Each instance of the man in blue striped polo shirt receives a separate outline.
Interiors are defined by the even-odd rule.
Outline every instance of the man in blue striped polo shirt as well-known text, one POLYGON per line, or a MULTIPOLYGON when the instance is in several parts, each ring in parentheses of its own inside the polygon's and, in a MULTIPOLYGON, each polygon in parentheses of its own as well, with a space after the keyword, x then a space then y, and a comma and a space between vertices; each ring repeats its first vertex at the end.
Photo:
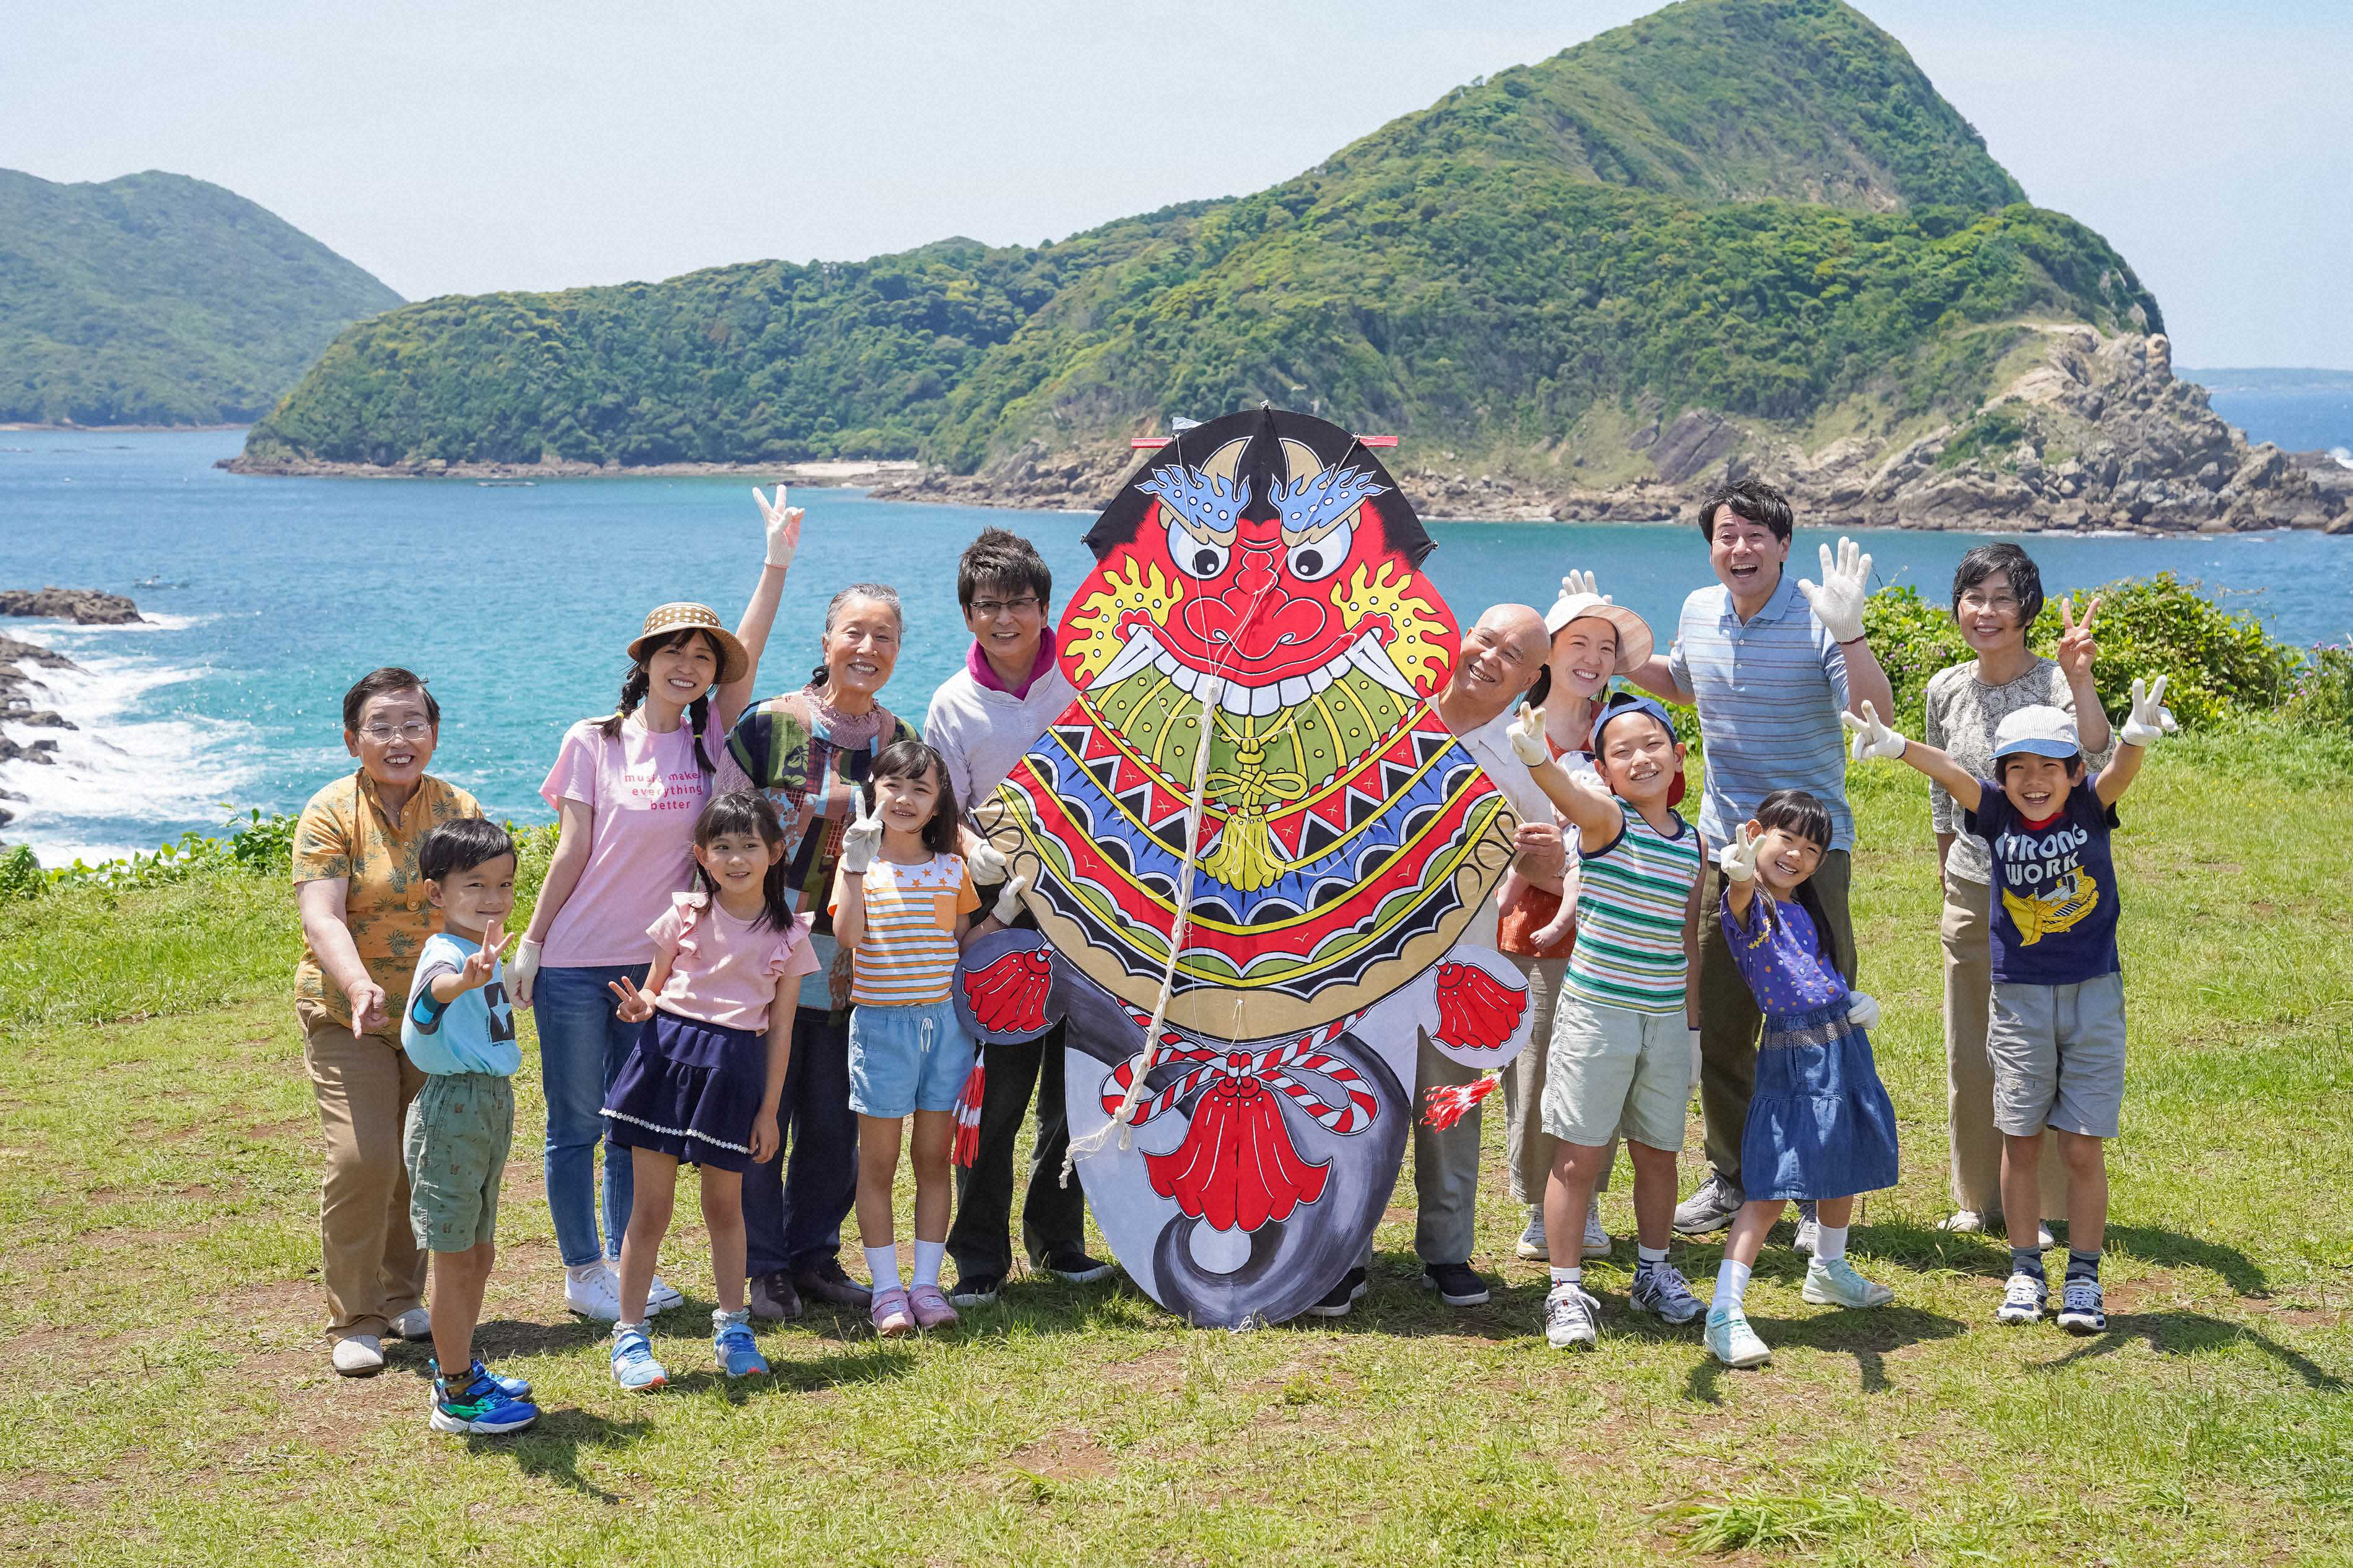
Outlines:
MULTIPOLYGON (((1696 707, 1703 742, 1705 787, 1699 825, 1709 844, 1725 844, 1773 789, 1803 787, 1822 799, 1831 812, 1834 842, 1811 879, 1829 918, 1822 934, 1851 984, 1855 980, 1855 948, 1848 906, 1853 825, 1845 793, 1846 755, 1839 713, 1870 701, 1882 714, 1894 710, 1890 683, 1865 642, 1861 622, 1871 559, 1843 539, 1837 558, 1822 546, 1822 585, 1785 576, 1795 519, 1786 497, 1767 482, 1745 479, 1720 487, 1702 500, 1698 520, 1719 584, 1694 592, 1683 606, 1672 647, 1631 673, 1634 682, 1659 696, 1696 707)), ((1710 1176, 1676 1212, 1676 1228, 1690 1235, 1723 1230, 1741 1206, 1740 1147, 1754 1078, 1760 1011, 1734 963, 1718 920, 1719 873, 1712 862, 1705 869, 1697 978, 1701 1035, 1701 1092, 1710 1176)))

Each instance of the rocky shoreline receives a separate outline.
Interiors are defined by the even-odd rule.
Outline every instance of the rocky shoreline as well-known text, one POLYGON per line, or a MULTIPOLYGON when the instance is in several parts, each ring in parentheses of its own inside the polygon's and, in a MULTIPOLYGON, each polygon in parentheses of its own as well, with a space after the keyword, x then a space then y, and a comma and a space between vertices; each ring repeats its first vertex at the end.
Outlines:
MULTIPOLYGON (((76 731, 79 727, 52 708, 36 707, 37 693, 46 699, 50 689, 38 671, 78 671, 80 667, 69 658, 45 647, 0 633, 0 765, 15 763, 54 766, 58 742, 49 736, 20 742, 7 734, 7 726, 36 730, 76 731)), ((47 587, 37 591, 0 590, 0 616, 63 619, 84 625, 117 625, 137 622, 142 618, 131 598, 96 591, 47 587)), ((25 796, 0 787, 0 828, 15 819, 7 802, 23 803, 25 796)))
POLYGON ((215 468, 239 474, 269 477, 312 477, 392 479, 432 479, 507 482, 585 478, 745 477, 793 485, 867 487, 895 482, 920 474, 923 465, 909 459, 834 460, 798 463, 685 462, 625 467, 616 462, 599 464, 550 458, 535 463, 451 462, 439 458, 384 465, 322 461, 301 458, 252 459, 242 455, 216 461, 215 468))

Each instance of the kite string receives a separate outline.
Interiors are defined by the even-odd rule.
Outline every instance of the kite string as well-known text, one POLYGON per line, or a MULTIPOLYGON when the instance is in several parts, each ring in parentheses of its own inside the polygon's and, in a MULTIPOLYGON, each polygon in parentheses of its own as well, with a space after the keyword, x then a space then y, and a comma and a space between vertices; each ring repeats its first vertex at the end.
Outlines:
POLYGON ((1069 1143, 1060 1173, 1064 1184, 1079 1159, 1099 1152, 1116 1129, 1121 1150, 1132 1148, 1134 1114, 1159 1056, 1166 1017, 1187 927, 1205 805, 1209 739, 1223 681, 1219 676, 1204 677, 1198 692, 1202 703, 1200 731, 1187 805, 1186 848, 1180 862, 1178 884, 1166 958, 1145 1037, 1140 1067, 1133 1073, 1117 1111, 1104 1126, 1069 1143))

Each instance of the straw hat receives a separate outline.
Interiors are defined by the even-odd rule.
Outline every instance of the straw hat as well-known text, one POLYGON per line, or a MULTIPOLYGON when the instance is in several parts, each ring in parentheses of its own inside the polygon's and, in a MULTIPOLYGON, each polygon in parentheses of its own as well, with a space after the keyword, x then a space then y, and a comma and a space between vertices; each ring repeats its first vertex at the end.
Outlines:
POLYGON ((703 631, 720 653, 716 684, 724 685, 744 677, 753 664, 744 647, 708 605, 691 602, 675 602, 659 605, 648 615, 641 634, 628 644, 627 651, 632 659, 643 661, 652 643, 681 630, 703 631))
POLYGON ((1595 617, 1609 621, 1618 631, 1616 674, 1629 674, 1650 658, 1654 647, 1653 634, 1641 616, 1629 608, 1613 605, 1608 596, 1592 594, 1563 595, 1545 616, 1547 635, 1555 635, 1577 619, 1595 617))

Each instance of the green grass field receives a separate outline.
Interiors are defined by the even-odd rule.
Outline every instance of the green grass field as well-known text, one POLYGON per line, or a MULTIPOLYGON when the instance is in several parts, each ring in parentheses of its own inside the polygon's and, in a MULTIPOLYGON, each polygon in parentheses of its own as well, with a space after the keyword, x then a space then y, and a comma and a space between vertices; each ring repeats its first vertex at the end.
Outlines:
MULTIPOLYGON (((539 1177, 536 1053, 529 1048, 483 1349, 537 1384, 546 1415, 517 1438, 459 1440, 427 1430, 423 1348, 397 1347, 384 1376, 346 1382, 327 1367, 315 1275, 318 1133, 288 993, 298 938, 287 889, 225 875, 129 895, 78 890, 0 906, 0 1558, 61 1563, 442 1562, 672 1563, 1780 1562, 2337 1565, 2353 1560, 2353 983, 2347 979, 2353 772, 2345 752, 2237 736, 2163 747, 2124 806, 2125 939, 2134 1053, 2108 1240, 2109 1332, 2088 1341, 1991 1324, 2008 1258, 1999 1238, 1948 1237, 1934 881, 1923 783, 1901 768, 1858 773, 1858 908, 1866 984, 1886 1006, 1877 1048, 1905 1134, 1903 1185, 1869 1200, 1852 1250, 1898 1302, 1863 1315, 1801 1304, 1801 1258, 1768 1249, 1748 1303, 1777 1359, 1760 1373, 1718 1371, 1691 1329, 1637 1324, 1624 1306, 1632 1255, 1625 1184, 1604 1200, 1620 1256, 1587 1270, 1606 1308, 1599 1354, 1552 1353, 1537 1333, 1543 1271, 1515 1260, 1495 1119, 1478 1264, 1504 1286, 1486 1308, 1451 1312, 1416 1287, 1409 1175, 1382 1230, 1372 1295, 1345 1321, 1233 1334, 1184 1330, 1133 1289, 1018 1281, 954 1338, 886 1346, 825 1312, 761 1334, 776 1378, 731 1389, 711 1369, 707 1264, 696 1230, 673 1236, 664 1271, 690 1298, 656 1328, 674 1384, 654 1397, 617 1391, 596 1331, 566 1316, 539 1177)), ((1690 1245, 1676 1258, 1704 1294, 1719 1248, 1690 1245)))

